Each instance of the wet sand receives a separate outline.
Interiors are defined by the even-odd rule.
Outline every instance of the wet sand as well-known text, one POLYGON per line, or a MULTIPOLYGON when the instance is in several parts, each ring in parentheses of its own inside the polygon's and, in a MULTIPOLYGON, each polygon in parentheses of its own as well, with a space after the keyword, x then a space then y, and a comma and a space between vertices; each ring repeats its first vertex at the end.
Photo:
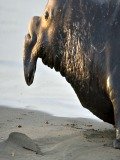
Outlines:
POLYGON ((120 160, 120 150, 117 150, 112 147, 112 143, 115 137, 114 128, 110 125, 106 123, 100 122, 94 120, 81 118, 62 118, 54 117, 46 113, 41 112, 37 111, 33 111, 22 109, 12 109, 4 107, 0 107, 0 160, 40 160, 38 159, 45 160, 87 160, 120 160))

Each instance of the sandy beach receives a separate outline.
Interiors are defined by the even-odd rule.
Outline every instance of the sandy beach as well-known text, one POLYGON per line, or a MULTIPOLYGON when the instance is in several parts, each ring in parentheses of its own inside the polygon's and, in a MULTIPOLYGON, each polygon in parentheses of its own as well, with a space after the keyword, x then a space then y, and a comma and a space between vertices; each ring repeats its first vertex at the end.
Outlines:
POLYGON ((120 160, 120 151, 112 148, 112 144, 114 137, 115 139, 115 134, 114 130, 112 126, 106 123, 100 122, 94 120, 81 118, 62 118, 54 117, 46 113, 41 112, 37 111, 33 111, 22 109, 12 109, 5 107, 0 106, 0 160, 59 160, 103 160, 120 160))

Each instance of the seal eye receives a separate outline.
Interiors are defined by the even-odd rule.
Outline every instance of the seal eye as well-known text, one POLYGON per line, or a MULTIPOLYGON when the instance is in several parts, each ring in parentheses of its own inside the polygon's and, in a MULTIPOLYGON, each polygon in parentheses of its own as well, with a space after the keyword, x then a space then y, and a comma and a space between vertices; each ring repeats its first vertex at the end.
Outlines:
POLYGON ((47 20, 49 18, 49 14, 47 10, 45 13, 45 19, 47 20))

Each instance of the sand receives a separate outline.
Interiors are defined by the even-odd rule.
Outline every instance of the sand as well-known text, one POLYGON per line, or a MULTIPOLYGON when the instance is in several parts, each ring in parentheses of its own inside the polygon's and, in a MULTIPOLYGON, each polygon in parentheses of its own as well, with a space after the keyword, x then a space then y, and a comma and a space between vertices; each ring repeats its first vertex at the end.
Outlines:
POLYGON ((115 132, 113 126, 103 122, 99 122, 91 119, 79 118, 65 118, 55 117, 43 112, 27 110, 23 109, 12 109, 5 107, 0 106, 0 160, 103 160, 120 160, 120 150, 117 150, 112 147, 112 144, 115 137, 115 132))

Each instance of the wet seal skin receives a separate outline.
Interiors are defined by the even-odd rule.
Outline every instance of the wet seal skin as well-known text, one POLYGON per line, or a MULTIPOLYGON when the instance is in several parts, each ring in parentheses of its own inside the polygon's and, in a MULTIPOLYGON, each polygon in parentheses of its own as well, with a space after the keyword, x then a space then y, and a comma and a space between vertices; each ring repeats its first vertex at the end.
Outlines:
POLYGON ((28 33, 25 38, 23 59, 24 65, 24 73, 26 82, 29 86, 33 83, 36 66, 38 58, 41 58, 44 64, 51 68, 53 68, 57 71, 61 73, 71 85, 73 88, 83 106, 91 111, 91 112, 104 121, 109 123, 115 125, 116 129, 116 139, 113 145, 116 148, 120 149, 120 82, 119 84, 120 78, 120 2, 116 0, 54 0, 49 0, 46 6, 44 13, 41 17, 33 17, 30 23, 28 33))

